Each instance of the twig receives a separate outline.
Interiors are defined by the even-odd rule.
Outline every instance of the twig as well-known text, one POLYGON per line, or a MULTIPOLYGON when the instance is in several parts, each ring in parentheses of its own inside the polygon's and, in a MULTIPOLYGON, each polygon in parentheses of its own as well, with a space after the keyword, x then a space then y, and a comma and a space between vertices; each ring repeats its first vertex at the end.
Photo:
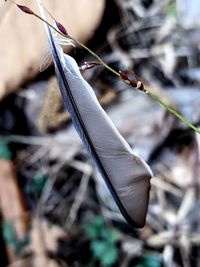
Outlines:
POLYGON ((0 140, 16 143, 26 144, 28 145, 45 146, 49 146, 53 144, 57 145, 61 145, 72 146, 73 143, 73 147, 75 142, 77 143, 77 140, 74 138, 69 139, 57 137, 44 137, 32 136, 14 135, 7 135, 9 136, 0 135, 0 140))
POLYGON ((82 202, 85 196, 85 195, 88 185, 89 180, 91 176, 92 170, 92 168, 90 168, 90 173, 88 170, 88 166, 87 164, 83 164, 85 165, 83 169, 82 168, 83 173, 81 181, 78 189, 76 195, 75 199, 72 205, 70 210, 69 215, 66 220, 64 225, 65 229, 69 230, 73 224, 76 218, 78 210, 79 209, 82 202))

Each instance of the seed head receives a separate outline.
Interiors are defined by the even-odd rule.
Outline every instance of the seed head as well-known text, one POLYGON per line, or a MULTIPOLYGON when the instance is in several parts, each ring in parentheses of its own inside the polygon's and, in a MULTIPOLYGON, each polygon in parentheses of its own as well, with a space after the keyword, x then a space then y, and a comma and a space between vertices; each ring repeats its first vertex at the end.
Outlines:
POLYGON ((124 72, 120 70, 119 69, 120 78, 124 80, 129 80, 128 75, 124 72))
POLYGON ((84 70, 93 68, 97 66, 101 66, 102 64, 99 62, 84 62, 84 64, 78 69, 83 70, 84 70))
POLYGON ((130 80, 130 85, 135 88, 137 88, 138 82, 135 80, 130 80))
POLYGON ((67 36, 68 34, 66 29, 59 21, 55 21, 56 25, 60 32, 67 36))
POLYGON ((139 90, 143 91, 144 89, 144 84, 140 81, 138 81, 137 84, 137 86, 136 86, 138 90, 139 90))
POLYGON ((16 4, 19 9, 24 12, 24 13, 33 15, 34 13, 31 9, 23 5, 16 4))

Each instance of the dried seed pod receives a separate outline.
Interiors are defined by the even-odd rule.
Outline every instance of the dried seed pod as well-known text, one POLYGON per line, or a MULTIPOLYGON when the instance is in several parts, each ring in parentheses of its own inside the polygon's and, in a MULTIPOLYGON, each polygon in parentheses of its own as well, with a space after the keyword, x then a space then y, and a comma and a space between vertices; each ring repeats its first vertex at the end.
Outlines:
POLYGON ((66 29, 59 21, 55 21, 56 25, 60 32, 67 36, 68 34, 66 29))
POLYGON ((138 81, 137 84, 137 86, 136 86, 138 90, 139 90, 143 91, 144 89, 144 84, 140 81, 138 81))
POLYGON ((22 5, 16 4, 19 9, 24 12, 24 13, 33 15, 34 13, 31 9, 26 6, 22 5))
POLYGON ((84 64, 78 69, 83 70, 84 70, 93 68, 97 66, 101 66, 102 64, 99 62, 84 62, 84 64))
POLYGON ((135 88, 137 88, 138 83, 137 80, 130 80, 130 85, 135 88))
POLYGON ((120 70, 119 69, 120 78, 124 80, 129 80, 128 75, 124 72, 120 70))

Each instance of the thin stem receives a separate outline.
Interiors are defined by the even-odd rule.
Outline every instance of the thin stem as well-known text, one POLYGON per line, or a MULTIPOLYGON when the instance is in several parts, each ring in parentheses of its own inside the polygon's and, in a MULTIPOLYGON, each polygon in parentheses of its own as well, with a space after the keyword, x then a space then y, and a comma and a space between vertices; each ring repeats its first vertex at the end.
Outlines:
POLYGON ((81 47, 83 48, 97 59, 104 67, 117 76, 120 77, 120 74, 105 63, 96 53, 91 50, 86 46, 80 42, 76 40, 69 35, 67 35, 67 36, 58 30, 47 21, 45 20, 41 17, 35 13, 33 15, 39 19, 44 22, 55 31, 61 35, 65 38, 69 38, 70 39, 75 43, 81 47))
MULTIPOLYGON (((83 48, 92 55, 108 70, 118 77, 120 77, 120 74, 115 70, 106 64, 96 53, 91 50, 86 46, 80 42, 71 37, 71 36, 63 34, 63 33, 58 30, 47 21, 35 13, 33 15, 39 19, 44 22, 55 31, 59 34, 63 36, 64 38, 68 38, 78 45, 83 48)), ((200 134, 200 128, 198 128, 191 123, 186 119, 179 114, 174 108, 164 102, 158 97, 152 93, 145 89, 143 89, 144 92, 157 102, 167 110, 176 117, 183 121, 183 122, 199 134, 200 134)), ((127 80, 121 80, 125 83, 129 85, 131 84, 126 81, 127 80)))
POLYGON ((191 123, 186 119, 179 114, 174 108, 162 101, 162 100, 152 93, 148 91, 146 91, 146 95, 147 94, 162 106, 175 116, 181 120, 196 132, 199 134, 200 134, 200 128, 198 128, 191 123))
POLYGON ((92 55, 97 59, 98 59, 99 62, 107 69, 115 75, 119 77, 120 77, 120 74, 105 63, 96 53, 91 50, 86 46, 78 41, 77 41, 70 37, 70 38, 80 46, 90 53, 92 55))

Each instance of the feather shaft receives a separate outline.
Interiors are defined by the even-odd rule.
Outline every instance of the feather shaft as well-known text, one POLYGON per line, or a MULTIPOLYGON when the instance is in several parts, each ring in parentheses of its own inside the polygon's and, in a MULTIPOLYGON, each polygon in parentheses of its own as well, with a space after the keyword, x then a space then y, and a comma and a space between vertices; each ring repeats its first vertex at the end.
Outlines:
MULTIPOLYGON (((86 148, 96 164, 104 179, 121 212, 127 221, 134 227, 142 227, 145 221, 148 204, 150 185, 150 180, 152 173, 149 166, 139 157, 134 154, 128 144, 115 127, 110 119, 100 105, 90 85, 84 80, 74 59, 69 56, 64 54, 61 47, 56 44, 49 27, 45 25, 47 33, 51 52, 53 56, 56 74, 60 90, 66 107, 71 114, 73 123, 83 142, 86 148), (129 188, 126 194, 123 188, 129 188)), ((44 13, 39 3, 39 7, 43 18, 45 20, 44 13)))

